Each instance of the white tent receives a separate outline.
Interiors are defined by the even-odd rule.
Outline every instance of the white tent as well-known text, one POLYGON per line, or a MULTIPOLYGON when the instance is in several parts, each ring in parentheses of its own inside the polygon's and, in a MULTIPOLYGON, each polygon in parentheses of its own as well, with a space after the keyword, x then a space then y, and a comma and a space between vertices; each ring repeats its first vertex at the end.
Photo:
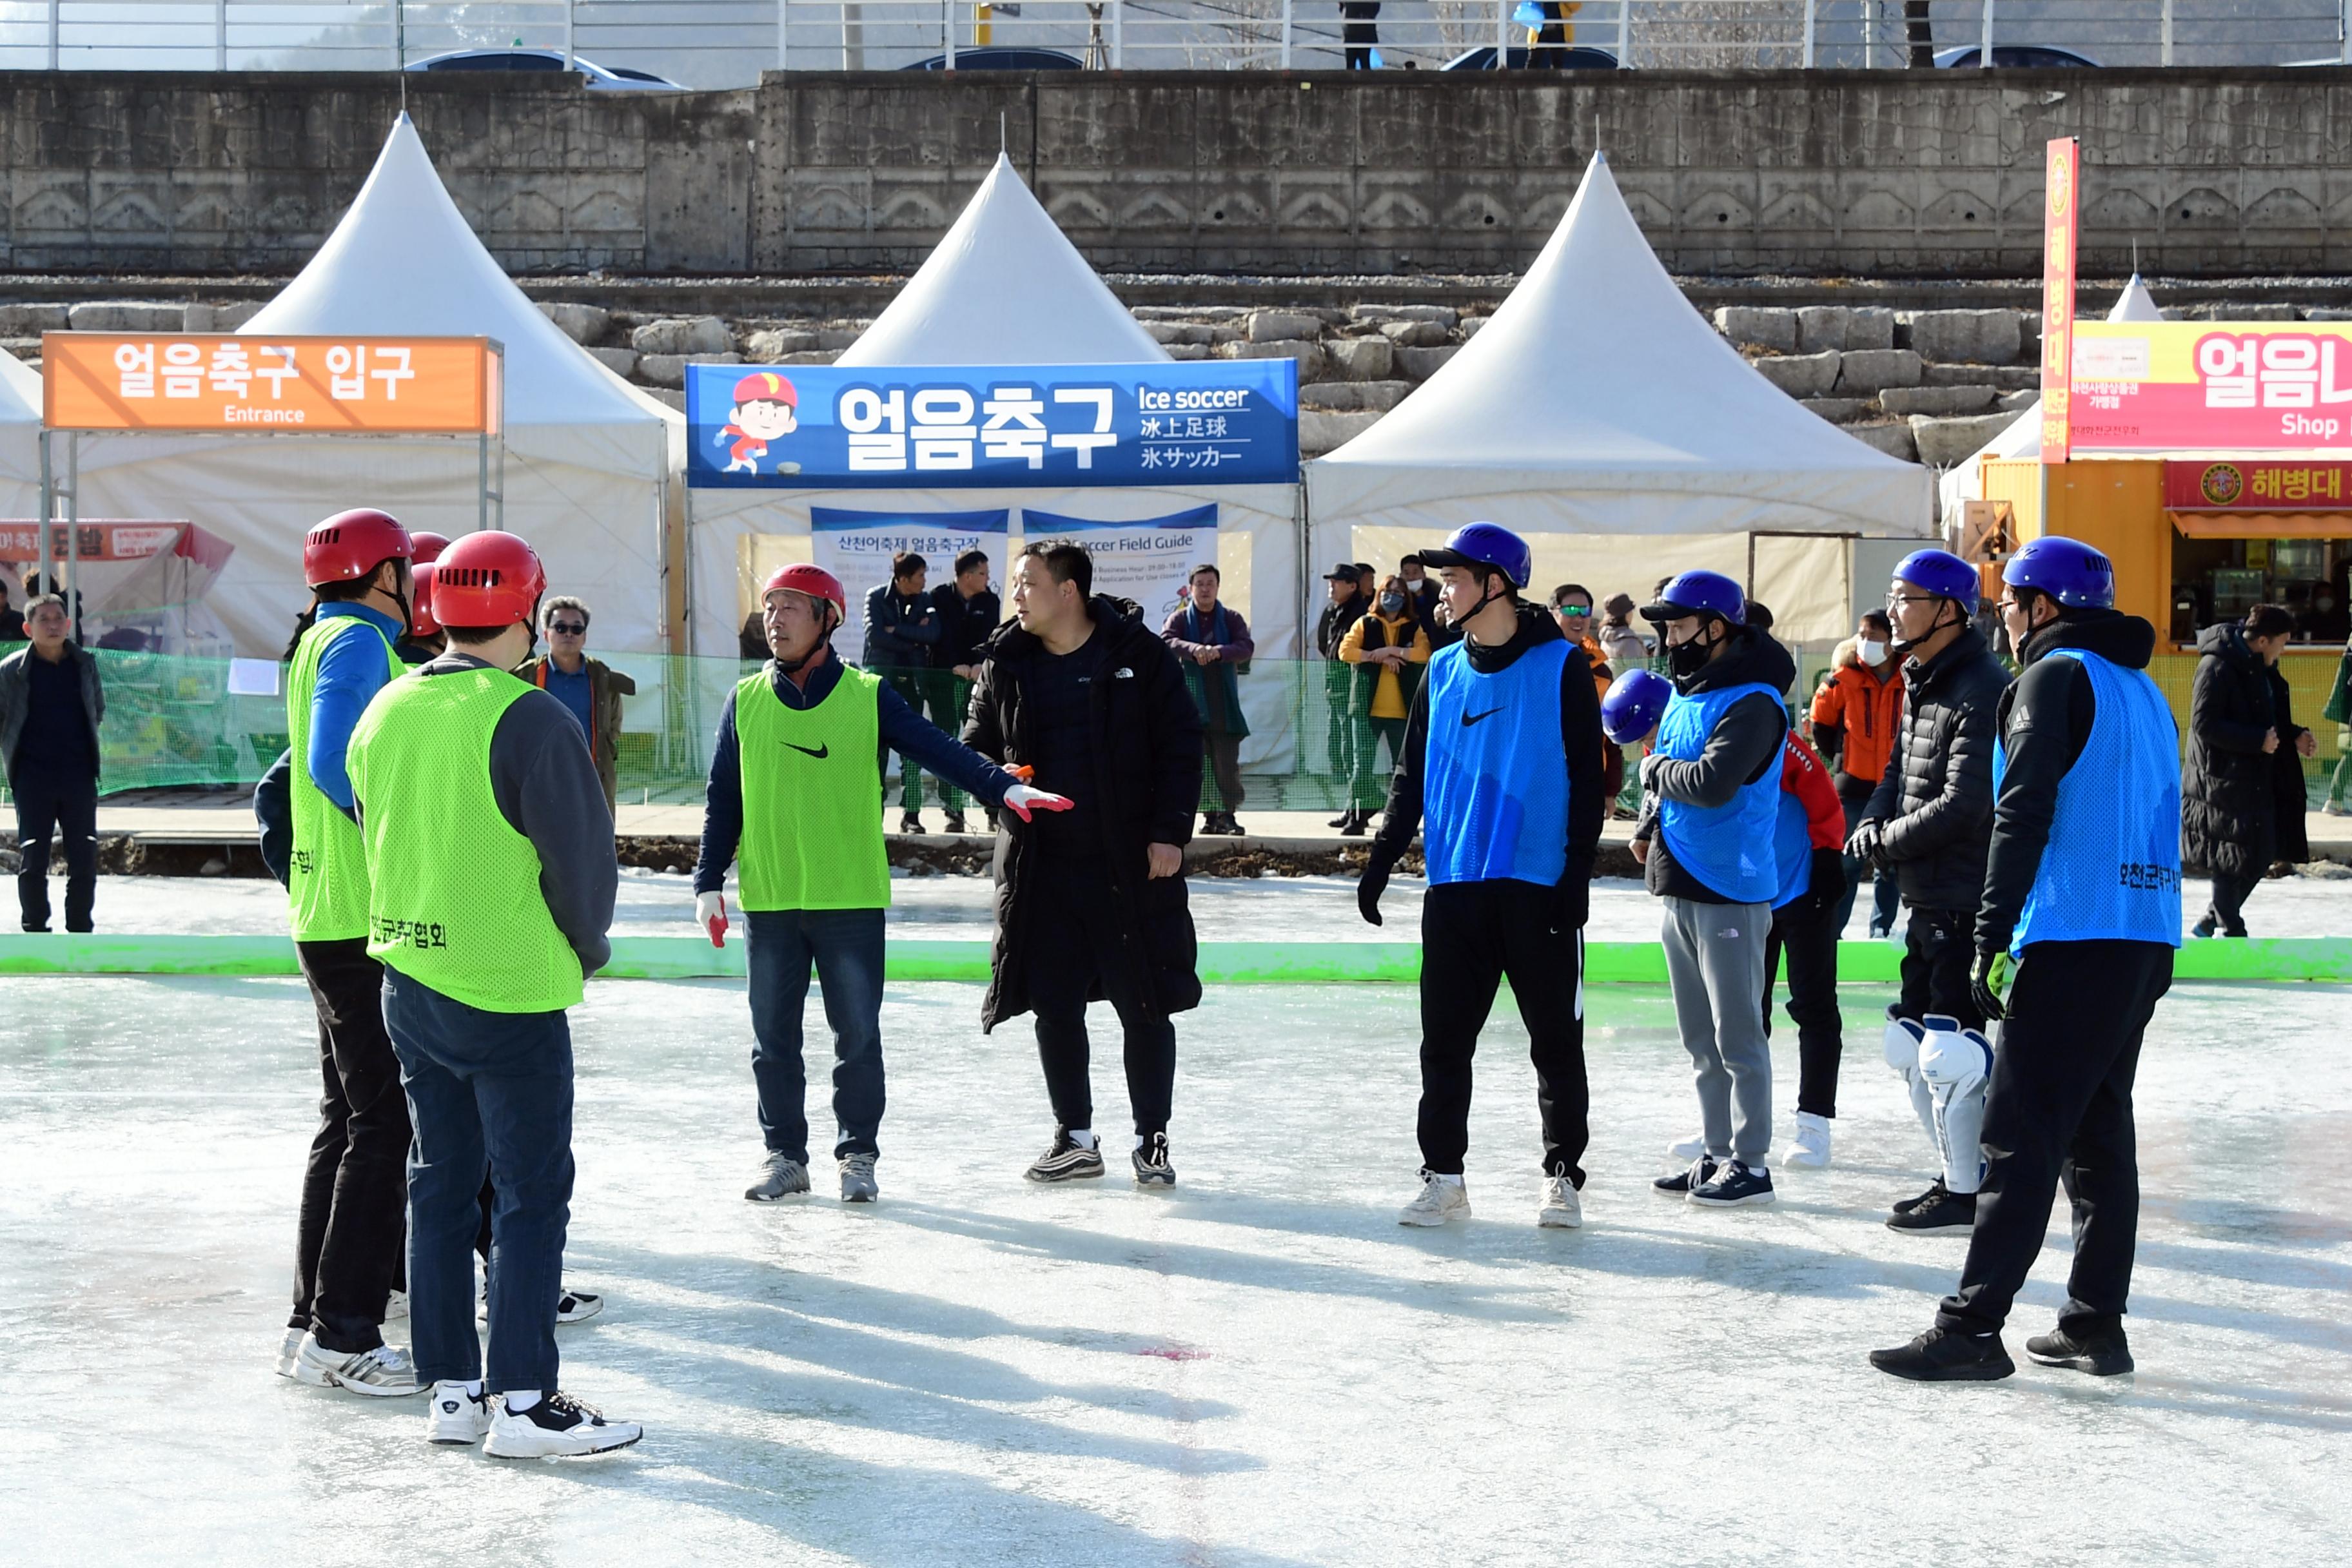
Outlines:
POLYGON ((1168 354, 1136 321, 1045 211, 1002 153, 963 212, 898 296, 837 363, 845 365, 1075 363, 1134 363, 1166 360, 1168 354))
MULTIPOLYGON (((1939 515, 1948 535, 1960 523, 1966 500, 1983 499, 1982 460, 2038 459, 2042 447, 2042 402, 2037 398, 1985 446, 1945 472, 1938 482, 1939 515)), ((2105 320, 2115 322, 2162 321, 2162 314, 2138 274, 2134 273, 2105 320)))
MULTIPOLYGON (((1250 617, 1261 658, 1296 658, 1299 566, 1295 485, 1167 485, 1132 488, 693 489, 688 492, 694 653, 731 655, 743 617, 756 603, 756 586, 775 565, 810 553, 811 510, 819 506, 873 512, 1009 509, 1012 535, 1021 536, 1024 508, 1104 521, 1148 520, 1212 502, 1219 507, 1220 559, 1228 599, 1250 617)), ((901 292, 838 363, 843 365, 1063 365, 1160 362, 1170 357, 1139 325, 1045 213, 1007 160, 1001 156, 955 224, 901 292)), ((1244 763, 1262 766, 1288 738, 1283 682, 1243 682, 1255 731, 1244 763)), ((845 657, 856 658, 863 635, 854 625, 840 645, 845 657)), ((931 581, 945 580, 943 563, 932 563, 931 581)), ((992 561, 1000 579, 1007 563, 992 561)))
MULTIPOLYGON (((661 618, 661 544, 674 448, 682 449, 682 417, 621 380, 566 337, 515 287, 477 238, 439 180, 411 121, 401 115, 364 185, 322 248, 290 285, 241 329, 241 333, 488 335, 504 345, 505 527, 530 539, 547 563, 551 591, 580 594, 593 606, 599 650, 656 651, 661 618)), ((466 437, 83 437, 79 512, 87 516, 192 521, 231 542, 238 551, 209 601, 243 655, 276 654, 305 598, 299 566, 301 534, 320 517, 351 505, 380 504, 414 527, 458 535, 478 526, 478 445, 466 437)))
MULTIPOLYGON (((1496 314, 1440 370, 1371 428, 1305 468, 1313 560, 1390 559, 1467 521, 1494 520, 1530 536, 1540 569, 1596 578, 1595 590, 1647 588, 1658 572, 1702 563, 1740 574, 1754 533, 1923 535, 1929 525, 1930 476, 1842 433, 1768 383, 1690 306, 1644 240, 1601 155, 1596 153, 1560 226, 1496 314)), ((1822 595, 1838 621, 1847 616, 1843 595, 1822 595)), ((1774 607, 1787 622, 1791 610, 1776 589, 1774 607)))
POLYGON ((43 403, 40 373, 0 350, 0 518, 17 520, 39 517, 39 440, 43 403))

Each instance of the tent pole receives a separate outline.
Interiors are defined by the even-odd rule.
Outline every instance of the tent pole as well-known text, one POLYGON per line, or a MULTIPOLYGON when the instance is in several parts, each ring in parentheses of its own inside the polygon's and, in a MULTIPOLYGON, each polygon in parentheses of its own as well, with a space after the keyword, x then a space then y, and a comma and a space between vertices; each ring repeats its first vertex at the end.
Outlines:
POLYGON ((488 435, 486 430, 478 435, 478 510, 477 531, 487 530, 489 526, 488 435))
POLYGON ((68 447, 67 522, 68 552, 67 556, 66 597, 73 629, 74 641, 82 642, 81 605, 78 590, 79 535, 78 460, 79 434, 79 430, 69 433, 68 447))

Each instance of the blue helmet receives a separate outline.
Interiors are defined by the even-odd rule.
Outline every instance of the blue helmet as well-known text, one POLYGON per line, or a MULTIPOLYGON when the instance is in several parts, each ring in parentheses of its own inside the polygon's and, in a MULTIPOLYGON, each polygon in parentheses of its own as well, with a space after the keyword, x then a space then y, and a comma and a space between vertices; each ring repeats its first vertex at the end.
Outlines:
POLYGON ((2107 557, 2079 541, 2057 536, 2045 536, 2028 542, 2005 563, 2001 580, 2013 587, 2032 589, 2048 595, 2063 605, 2074 608, 2112 608, 2114 601, 2114 568, 2107 557))
POLYGON ((1661 675, 1646 669, 1634 669, 1617 678, 1601 700, 1603 731, 1612 742, 1622 745, 1640 741, 1654 729, 1675 692, 1672 683, 1661 675))
POLYGON ((1525 589, 1532 579, 1532 557, 1529 546, 1520 536, 1493 522, 1475 521, 1454 531, 1440 550, 1421 552, 1421 561, 1427 568, 1487 566, 1502 572, 1515 588, 1525 589))
POLYGON ((1656 602, 1641 609, 1642 616, 1654 624, 1695 615, 1715 615, 1733 625, 1744 625, 1746 607, 1744 594, 1738 583, 1722 574, 1703 570, 1680 573, 1667 583, 1656 602))
POLYGON ((1956 601, 1967 615, 1976 612, 1981 584, 1977 568, 1950 552, 1937 548, 1913 552, 1899 562, 1892 573, 1893 580, 1922 590, 1930 595, 1956 601))

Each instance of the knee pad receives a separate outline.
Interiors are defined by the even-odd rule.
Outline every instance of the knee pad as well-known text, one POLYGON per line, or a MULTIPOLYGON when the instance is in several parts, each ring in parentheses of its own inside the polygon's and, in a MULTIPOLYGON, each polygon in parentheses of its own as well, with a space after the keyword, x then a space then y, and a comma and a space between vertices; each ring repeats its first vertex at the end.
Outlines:
POLYGON ((1919 1023, 1890 1016, 1886 1022, 1884 1038, 1885 1058, 1891 1068, 1907 1079, 1916 1074, 1926 1031, 1919 1023))
POLYGON ((1981 1087, 1990 1073, 1992 1048, 1983 1035, 1976 1030, 1963 1029, 1957 1019, 1946 1015, 1927 1015, 1916 1057, 1917 1069, 1942 1099, 1949 1095, 1964 1095, 1981 1087))
POLYGON ((1929 1016, 1929 1028, 1920 1054, 1920 1070, 1933 1099, 1933 1132, 1943 1161, 1945 1185, 1955 1194, 1970 1194, 1980 1189, 1987 1166, 1980 1145, 1993 1048, 1981 1032, 1959 1028, 1957 1020, 1944 1016, 1929 1016))

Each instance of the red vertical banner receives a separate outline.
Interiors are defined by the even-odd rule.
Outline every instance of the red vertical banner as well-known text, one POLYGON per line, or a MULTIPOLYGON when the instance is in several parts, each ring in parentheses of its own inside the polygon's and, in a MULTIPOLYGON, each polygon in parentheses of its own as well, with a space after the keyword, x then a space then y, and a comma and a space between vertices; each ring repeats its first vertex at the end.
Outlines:
POLYGON ((2065 137, 2048 141, 2045 158, 2044 252, 2042 328, 2041 460, 2045 464, 2066 463, 2070 457, 2073 338, 2077 255, 2080 146, 2078 138, 2065 137))

